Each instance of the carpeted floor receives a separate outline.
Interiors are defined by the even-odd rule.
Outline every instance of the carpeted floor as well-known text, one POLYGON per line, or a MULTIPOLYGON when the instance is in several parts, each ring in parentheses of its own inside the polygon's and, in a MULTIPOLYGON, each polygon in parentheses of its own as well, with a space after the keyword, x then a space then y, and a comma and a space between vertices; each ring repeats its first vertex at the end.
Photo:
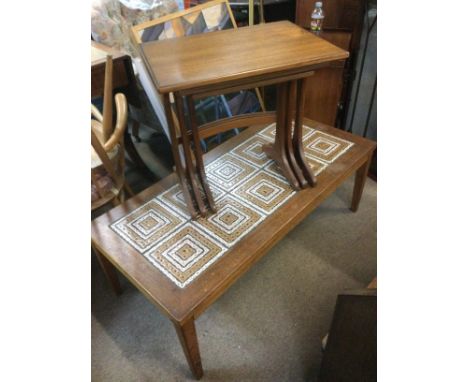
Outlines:
MULTIPOLYGON (((355 213, 348 211, 354 179, 350 179, 292 231, 259 262, 207 310, 196 322, 203 365, 205 374, 202 380, 207 382, 216 381, 316 381, 321 359, 321 340, 329 328, 337 294, 343 290, 365 287, 376 274, 376 183, 368 178, 359 211, 355 213)), ((94 256, 92 262, 92 380, 98 382, 142 382, 158 381, 165 382, 193 380, 172 324, 126 280, 121 276, 124 293, 117 298, 108 286, 94 256)), ((138 177, 133 173, 128 177, 138 183, 138 177)))

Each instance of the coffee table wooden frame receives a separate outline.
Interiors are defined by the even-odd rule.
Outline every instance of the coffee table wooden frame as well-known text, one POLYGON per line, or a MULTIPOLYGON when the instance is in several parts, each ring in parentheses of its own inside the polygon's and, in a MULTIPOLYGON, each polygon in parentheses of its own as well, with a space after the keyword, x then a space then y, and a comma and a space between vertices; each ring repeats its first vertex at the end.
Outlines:
MULTIPOLYGON (((354 143, 352 147, 322 172, 315 187, 304 189, 294 195, 290 199, 217 261, 207 270, 183 289, 178 287, 140 254, 110 229, 109 225, 175 184, 178 180, 177 174, 173 174, 128 200, 121 205, 100 216, 92 222, 92 239, 93 247, 100 252, 106 264, 107 277, 112 281, 113 288, 117 287, 114 266, 170 319, 174 325, 192 373, 197 380, 202 377, 203 371, 194 321, 234 283, 273 247, 279 241, 343 183, 352 174, 356 174, 350 210, 357 211, 360 202, 373 152, 376 146, 374 142, 304 118, 305 125, 354 143)), ((249 138, 266 125, 251 127, 204 155, 204 162, 209 163, 249 138)))

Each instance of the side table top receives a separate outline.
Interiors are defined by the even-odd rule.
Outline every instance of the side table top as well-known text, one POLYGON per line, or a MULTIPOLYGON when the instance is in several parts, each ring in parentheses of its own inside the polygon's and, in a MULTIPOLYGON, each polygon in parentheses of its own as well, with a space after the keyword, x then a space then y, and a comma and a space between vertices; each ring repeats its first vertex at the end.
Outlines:
POLYGON ((164 40, 142 43, 142 56, 146 61, 159 92, 164 93, 201 87, 268 74, 286 74, 301 71, 313 70, 318 65, 337 60, 346 59, 349 55, 347 51, 337 47, 288 21, 282 21, 252 26, 164 40))
POLYGON ((177 197, 177 177, 173 174, 100 216, 92 222, 92 236, 94 244, 136 287, 171 319, 180 322, 198 316, 258 260, 363 164, 376 147, 374 142, 310 120, 304 119, 304 148, 309 151, 310 164, 318 174, 318 186, 294 192, 268 158, 263 156, 259 148, 264 141, 273 140, 275 126, 253 126, 206 154, 204 160, 206 164, 210 186, 216 186, 221 209, 212 216, 194 221, 184 212, 183 199, 177 197))

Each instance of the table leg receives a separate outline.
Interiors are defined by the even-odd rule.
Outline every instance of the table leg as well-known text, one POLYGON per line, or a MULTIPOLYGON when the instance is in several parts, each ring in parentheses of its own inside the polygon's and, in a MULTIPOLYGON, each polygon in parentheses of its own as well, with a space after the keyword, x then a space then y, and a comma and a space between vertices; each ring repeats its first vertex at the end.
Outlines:
POLYGON ((216 208, 215 204, 207 179, 204 166, 202 155, 202 151, 200 145, 200 140, 198 130, 198 125, 197 125, 195 108, 193 98, 192 96, 188 96, 187 100, 189 111, 192 132, 192 136, 195 150, 196 164, 198 175, 205 193, 209 206, 212 212, 216 212, 216 208))
POLYGON ((95 246, 91 243, 92 250, 96 256, 97 259, 105 275, 113 290, 116 295, 120 295, 122 292, 121 286, 118 277, 117 273, 114 266, 99 252, 95 246))
POLYGON ((262 147, 267 156, 274 160, 294 190, 298 190, 301 188, 289 164, 286 153, 286 148, 285 125, 284 127, 285 119, 285 115, 287 104, 287 91, 285 84, 279 84, 277 87, 277 112, 276 135, 274 144, 267 144, 262 147))
POLYGON ((185 118, 184 113, 183 100, 181 95, 176 93, 175 95, 175 99, 177 114, 178 119, 181 132, 182 139, 182 143, 184 152, 186 168, 186 172, 190 183, 195 200, 201 215, 206 216, 207 211, 201 196, 200 192, 195 175, 195 171, 193 165, 190 143, 185 124, 185 118))
POLYGON ((190 214, 192 218, 195 218, 197 214, 195 210, 193 205, 191 196, 186 183, 185 171, 182 165, 181 160, 178 144, 178 141, 175 128, 172 114, 172 110, 168 94, 164 94, 163 97, 166 116, 168 123, 171 140, 171 148, 173 156, 177 174, 179 181, 180 186, 190 214))
POLYGON ((366 162, 356 171, 354 187, 351 206, 350 208, 352 212, 356 212, 358 209, 362 195, 370 165, 372 161, 373 151, 369 156, 366 162))
POLYGON ((294 133, 293 138, 293 142, 294 152, 297 160, 301 168, 306 179, 310 186, 315 186, 317 182, 316 178, 306 160, 303 147, 303 134, 302 136, 303 128, 304 104, 305 99, 306 79, 302 79, 297 81, 296 101, 296 112, 294 133))
POLYGON ((302 171, 298 164, 294 153, 292 141, 292 121, 294 117, 294 104, 296 88, 296 81, 291 81, 286 84, 287 94, 288 94, 287 101, 285 117, 285 129, 286 147, 286 151, 290 165, 301 187, 303 188, 307 186, 307 182, 302 173, 302 171))
POLYGON ((176 322, 173 322, 175 328, 180 342, 182 347, 188 363, 192 372, 193 376, 198 380, 203 376, 203 371, 199 349, 195 325, 193 316, 189 321, 182 325, 176 322))

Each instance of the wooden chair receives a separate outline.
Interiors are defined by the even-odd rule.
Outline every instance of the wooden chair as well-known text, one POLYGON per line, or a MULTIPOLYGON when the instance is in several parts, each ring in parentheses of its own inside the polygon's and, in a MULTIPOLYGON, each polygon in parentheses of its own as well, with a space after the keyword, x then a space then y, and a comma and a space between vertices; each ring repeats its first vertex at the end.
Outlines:
MULTIPOLYGON (((103 114, 91 103, 91 114, 96 119, 91 119, 91 212, 109 203, 115 206, 124 201, 124 190, 130 195, 134 194, 125 181, 124 170, 125 153, 124 134, 126 128, 128 111, 125 95, 119 93, 115 95, 116 113, 116 126, 112 126, 113 113, 112 94, 112 57, 107 55, 105 73, 103 114)), ((104 272, 112 287, 117 294, 121 293, 120 285, 114 267, 103 257, 92 242, 92 248, 104 272)))
MULTIPOLYGON (((213 0, 188 9, 173 13, 160 18, 143 23, 132 27, 132 31, 131 35, 134 42, 137 46, 144 42, 167 39, 233 28, 238 28, 228 1, 226 0, 213 0)), ((211 97, 202 100, 195 105, 195 109, 204 123, 208 122, 203 110, 211 109, 214 113, 215 119, 219 119, 223 110, 226 117, 233 117, 232 109, 225 95, 211 97)), ((265 111, 263 100, 258 89, 254 89, 261 109, 265 111)), ((177 119, 174 112, 172 116, 177 125, 177 119)), ((206 146, 202 141, 203 148, 206 152, 206 146)), ((218 136, 218 143, 220 143, 220 137, 218 136)), ((171 103, 174 104, 172 96, 171 103)))

